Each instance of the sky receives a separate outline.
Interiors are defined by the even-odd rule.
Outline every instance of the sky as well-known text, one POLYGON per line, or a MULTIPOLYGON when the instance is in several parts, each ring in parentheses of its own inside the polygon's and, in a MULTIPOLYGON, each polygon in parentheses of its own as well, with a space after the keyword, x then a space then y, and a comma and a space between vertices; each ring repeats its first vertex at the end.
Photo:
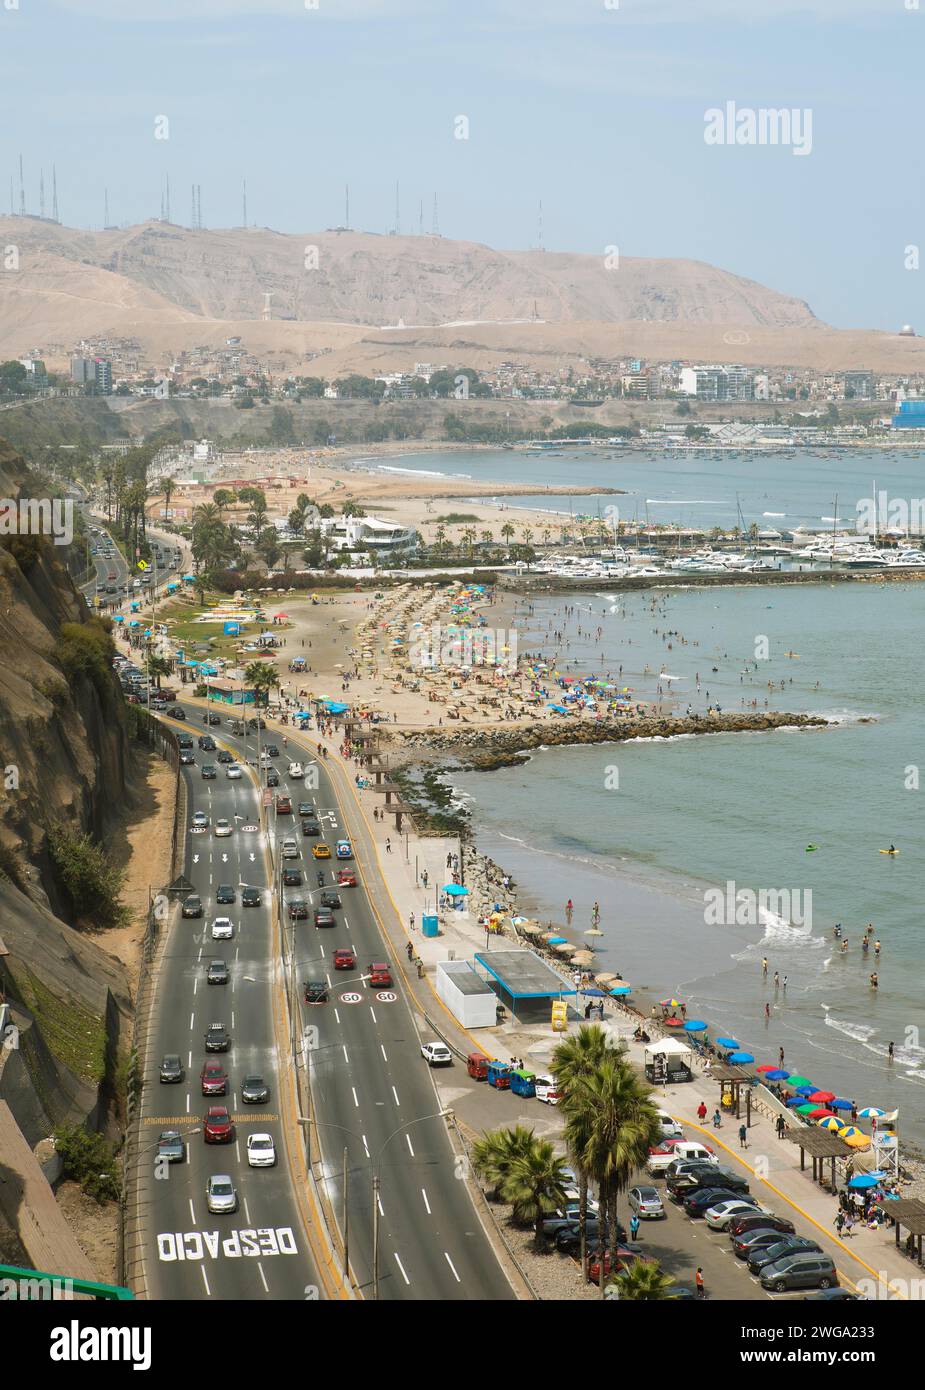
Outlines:
POLYGON ((212 227, 241 225, 243 180, 247 180, 248 222, 305 234, 344 223, 344 185, 350 184, 350 226, 383 234, 396 226, 396 181, 402 232, 430 231, 435 193, 442 235, 516 250, 542 243, 547 250, 702 260, 804 300, 821 319, 839 327, 895 329, 907 321, 925 332, 920 276, 908 247, 925 247, 925 196, 919 157, 925 0, 0 0, 0 207, 8 211, 10 175, 18 210, 18 159, 23 154, 27 211, 39 212, 39 171, 44 169, 49 213, 51 166, 56 165, 60 219, 73 227, 100 227, 108 189, 110 221, 124 226, 159 216, 165 179, 170 177, 172 221, 189 223, 192 183, 200 184, 203 224, 212 227), (760 111, 796 111, 789 144, 761 141, 760 111))

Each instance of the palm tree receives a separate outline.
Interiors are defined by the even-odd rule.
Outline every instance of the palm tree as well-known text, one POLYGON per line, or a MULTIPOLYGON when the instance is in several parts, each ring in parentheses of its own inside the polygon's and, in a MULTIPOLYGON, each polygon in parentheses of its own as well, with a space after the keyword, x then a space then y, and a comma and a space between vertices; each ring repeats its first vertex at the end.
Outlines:
POLYGON ((515 527, 510 522, 506 522, 501 528, 501 535, 509 544, 515 534, 515 527))
POLYGON ((488 1184, 491 1197, 496 1200, 510 1174, 513 1161, 529 1152, 534 1140, 534 1130, 519 1125, 512 1128, 503 1128, 485 1132, 472 1148, 472 1166, 477 1175, 488 1184))
POLYGON ((600 1289, 603 1298, 605 1274, 604 1251, 616 1249, 617 1198, 626 1188, 636 1170, 645 1163, 650 1147, 659 1141, 660 1127, 656 1110, 650 1099, 651 1091, 639 1078, 623 1055, 614 1051, 606 1055, 593 1074, 576 1081, 574 1104, 586 1113, 589 1129, 580 1160, 597 1184, 599 1192, 600 1289))
POLYGON ((170 500, 177 487, 177 482, 171 475, 162 480, 162 489, 164 497, 164 509, 166 513, 170 508, 170 500))
POLYGON ((517 1154, 510 1162, 507 1176, 501 1188, 503 1198, 512 1204, 514 1220, 522 1223, 531 1222, 534 1226, 535 1246, 540 1250, 542 1246, 542 1221, 545 1216, 564 1204, 567 1179, 562 1167, 562 1162, 550 1141, 533 1139, 525 1152, 517 1154))
POLYGON ((534 537, 534 533, 532 527, 524 527, 521 534, 523 543, 526 546, 531 545, 534 537))
POLYGON ((471 558, 475 541, 477 537, 477 533, 474 527, 468 526, 461 532, 461 538, 465 547, 467 555, 471 558))
POLYGON ((160 689, 162 676, 171 674, 173 667, 170 660, 162 656, 148 653, 146 667, 149 677, 154 677, 156 689, 160 689))
POLYGON ((254 661, 245 668, 245 681, 255 689, 255 701, 258 706, 261 702, 261 693, 263 697, 262 703, 266 707, 269 702, 269 694, 270 690, 280 685, 280 678, 274 665, 268 662, 254 661))
POLYGON ((441 524, 435 529, 434 539, 435 547, 442 553, 446 546, 447 542, 447 534, 445 526, 441 524))
POLYGON ((493 532, 489 529, 484 529, 481 533, 481 540, 484 545, 488 546, 492 544, 493 540, 493 532))
POLYGON ((608 1286, 605 1292, 621 1301, 663 1301, 672 1299, 675 1295, 671 1291, 676 1282, 674 1277, 664 1272, 657 1262, 637 1260, 629 1267, 616 1275, 608 1286))
POLYGON ((544 527, 541 534, 543 545, 548 547, 551 540, 552 534, 551 530, 547 527, 544 527))
POLYGON ((576 1036, 562 1040, 554 1050, 551 1067, 561 1094, 560 1107, 566 1117, 565 1142, 574 1163, 579 1187, 579 1207, 580 1253, 583 1268, 586 1255, 586 1231, 589 1175, 582 1156, 590 1138, 590 1119, 587 1108, 579 1100, 578 1081, 594 1075, 609 1052, 614 1050, 607 1033, 598 1025, 582 1025, 576 1036))

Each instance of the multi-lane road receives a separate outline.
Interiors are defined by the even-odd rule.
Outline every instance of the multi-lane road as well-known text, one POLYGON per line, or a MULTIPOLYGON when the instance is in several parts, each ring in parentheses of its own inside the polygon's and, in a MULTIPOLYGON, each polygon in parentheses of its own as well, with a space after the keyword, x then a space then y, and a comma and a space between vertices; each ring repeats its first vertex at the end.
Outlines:
MULTIPOLYGON (((358 885, 341 888, 334 929, 316 928, 312 917, 320 899, 319 871, 330 888, 336 876, 335 844, 351 834, 328 774, 293 738, 266 731, 262 738, 280 749, 272 763, 280 777, 263 831, 254 771, 232 781, 220 764, 216 781, 201 779, 201 764, 217 757, 195 748, 196 765, 183 768, 188 788, 188 820, 201 809, 211 821, 207 831, 187 834, 185 873, 203 899, 204 918, 173 920, 160 964, 144 1069, 142 1144, 150 1144, 150 1172, 143 1163, 138 1209, 149 1298, 303 1298, 320 1283, 304 1223, 318 1208, 304 1201, 305 1171, 295 1159, 303 1134, 284 1134, 283 1088, 291 1084, 289 1048, 273 1024, 287 972, 280 959, 273 897, 282 893, 281 914, 298 1002, 297 1043, 311 1080, 311 1157, 335 1218, 342 1228, 346 1209, 352 1282, 362 1298, 376 1296, 385 1299, 508 1299, 515 1296, 471 1202, 468 1170, 454 1152, 394 955, 387 947, 363 882, 377 867, 352 860, 358 885), (215 1021, 226 1025, 233 1041, 224 1059, 229 1076, 228 1106, 238 1129, 234 1144, 205 1145, 200 1124, 210 1101, 199 1092, 205 1030, 215 1021), (205 1196, 207 1176, 229 1173, 239 1193, 236 1215, 209 1216, 205 1196), (188 1133, 186 1162, 154 1176, 158 1133, 171 1127, 188 1133), (274 1169, 250 1169, 245 1156, 246 1135, 257 1130, 272 1133, 280 1160, 274 1169), (243 1077, 256 1072, 266 1078, 270 1094, 266 1106, 243 1106, 239 1093, 243 1077), (187 1074, 178 1086, 157 1081, 161 1054, 179 1053, 187 1074), (282 840, 296 840, 297 856, 282 862, 302 873, 303 884, 282 888, 279 874, 282 840), (310 802, 323 833, 312 839, 301 835, 298 802, 310 802), (329 992, 326 1004, 304 1004, 301 986, 305 979, 323 979, 329 992), (393 988, 371 988, 367 968, 372 961, 392 964, 393 988), (216 915, 230 915, 235 926, 232 941, 212 941, 209 934, 216 915), (207 985, 206 971, 213 956, 230 964, 228 985, 207 985), (287 902, 294 896, 308 901, 310 918, 289 923, 287 902), (354 970, 334 970, 333 951, 346 946, 356 954, 354 970), (241 906, 243 885, 262 888, 260 907, 241 906), (310 757, 302 779, 288 776, 290 758, 310 757), (235 887, 235 904, 215 903, 220 883, 235 887), (277 814, 275 794, 290 796, 295 814, 277 814), (216 819, 229 819, 234 833, 223 839, 213 833, 216 819), (311 847, 327 843, 333 857, 315 861, 311 847)), ((256 734, 234 738, 229 720, 209 731, 244 764, 257 765, 256 734)), ((205 729, 201 706, 186 705, 186 729, 196 742, 205 729)))

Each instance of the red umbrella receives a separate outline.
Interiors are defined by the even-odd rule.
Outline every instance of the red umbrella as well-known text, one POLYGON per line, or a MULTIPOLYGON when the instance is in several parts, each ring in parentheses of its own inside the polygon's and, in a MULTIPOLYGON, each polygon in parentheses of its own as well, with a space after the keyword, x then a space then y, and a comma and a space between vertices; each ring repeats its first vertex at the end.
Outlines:
POLYGON ((835 1113, 823 1106, 821 1106, 809 1112, 808 1113, 808 1117, 814 1119, 822 1119, 832 1117, 835 1113))
POLYGON ((815 1102, 820 1104, 824 1104, 836 1099, 835 1093, 819 1090, 811 1093, 807 1099, 811 1102, 815 1102))
POLYGON ((776 1070, 778 1069, 776 1064, 763 1064, 754 1069, 759 1073, 764 1073, 776 1070))

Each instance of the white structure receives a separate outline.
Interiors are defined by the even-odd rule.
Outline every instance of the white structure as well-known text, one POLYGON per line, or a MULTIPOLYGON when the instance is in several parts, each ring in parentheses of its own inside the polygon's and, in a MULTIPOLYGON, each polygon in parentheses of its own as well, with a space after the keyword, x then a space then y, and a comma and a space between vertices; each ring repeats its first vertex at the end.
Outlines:
POLYGON ((323 534, 328 537, 335 550, 351 550, 361 545, 384 551, 395 551, 412 547, 417 543, 417 532, 412 528, 406 528, 396 523, 369 516, 361 517, 342 516, 322 519, 319 524, 323 534))
POLYGON ((448 960, 437 963, 436 984, 438 996, 457 1020, 466 1028, 494 1027, 497 1023, 497 995, 477 973, 470 962, 448 960))

